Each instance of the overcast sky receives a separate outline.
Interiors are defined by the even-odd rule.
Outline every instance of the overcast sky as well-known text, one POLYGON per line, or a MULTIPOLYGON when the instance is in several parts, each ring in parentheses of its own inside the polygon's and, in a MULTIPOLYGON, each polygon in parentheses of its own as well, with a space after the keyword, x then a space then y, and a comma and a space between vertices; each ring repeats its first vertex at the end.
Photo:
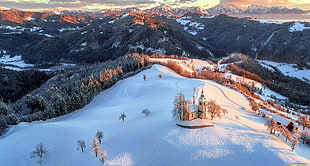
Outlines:
POLYGON ((256 4, 268 6, 275 6, 273 5, 282 6, 286 6, 290 8, 294 8, 296 7, 301 8, 306 10, 310 10, 310 0, 0 0, 0 7, 10 8, 25 9, 50 9, 58 7, 69 8, 99 9, 108 8, 123 8, 127 7, 150 8, 159 5, 163 3, 167 4, 173 7, 188 6, 200 6, 204 8, 212 7, 220 3, 232 3, 238 5, 245 5, 256 4))

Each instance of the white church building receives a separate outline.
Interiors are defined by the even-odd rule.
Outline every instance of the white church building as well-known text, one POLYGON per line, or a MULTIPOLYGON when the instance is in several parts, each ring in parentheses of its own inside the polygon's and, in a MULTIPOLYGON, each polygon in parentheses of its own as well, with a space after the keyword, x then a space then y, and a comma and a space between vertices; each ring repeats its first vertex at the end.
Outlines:
POLYGON ((182 111, 180 115, 181 117, 180 119, 184 121, 190 121, 196 119, 205 119, 207 118, 206 111, 206 105, 207 101, 205 95, 204 96, 204 92, 202 89, 201 95, 198 100, 198 105, 196 104, 192 104, 188 105, 188 109, 182 111))

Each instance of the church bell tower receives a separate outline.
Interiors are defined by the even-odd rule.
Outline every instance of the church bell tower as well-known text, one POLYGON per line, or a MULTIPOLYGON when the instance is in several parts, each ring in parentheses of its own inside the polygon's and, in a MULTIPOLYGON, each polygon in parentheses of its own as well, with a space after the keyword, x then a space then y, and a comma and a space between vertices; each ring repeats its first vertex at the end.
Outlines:
POLYGON ((200 98, 199 96, 198 111, 198 117, 201 119, 206 119, 206 97, 205 97, 203 89, 202 90, 200 98))

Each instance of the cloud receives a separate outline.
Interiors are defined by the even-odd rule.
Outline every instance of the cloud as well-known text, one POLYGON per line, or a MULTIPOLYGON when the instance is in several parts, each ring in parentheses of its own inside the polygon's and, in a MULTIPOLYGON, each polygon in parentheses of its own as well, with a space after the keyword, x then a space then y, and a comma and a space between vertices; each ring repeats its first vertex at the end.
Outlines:
POLYGON ((73 8, 82 8, 86 6, 102 6, 117 7, 138 6, 143 6, 143 5, 147 6, 153 4, 157 3, 156 2, 155 0, 51 0, 39 1, 31 0, 33 1, 28 1, 22 0, 24 1, 19 1, 15 0, 15 1, 4 0, 0 0, 1 6, 10 8, 27 9, 31 9, 52 8, 58 7, 73 8))

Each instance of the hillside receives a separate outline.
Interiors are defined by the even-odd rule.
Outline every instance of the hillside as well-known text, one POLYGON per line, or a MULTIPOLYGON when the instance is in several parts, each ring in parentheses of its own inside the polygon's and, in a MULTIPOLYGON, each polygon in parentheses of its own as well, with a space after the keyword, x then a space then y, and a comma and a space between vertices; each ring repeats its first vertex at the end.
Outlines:
POLYGON ((100 165, 98 159, 91 152, 91 144, 97 130, 102 130, 104 134, 103 142, 100 149, 107 152, 106 165, 203 165, 207 163, 211 165, 287 165, 287 163, 310 163, 310 151, 304 145, 298 145, 295 151, 291 151, 290 145, 274 135, 270 135, 264 124, 266 120, 249 111, 249 103, 241 93, 211 81, 184 78, 165 67, 156 64, 153 67, 127 79, 120 81, 114 86, 98 95, 90 104, 75 112, 67 115, 42 122, 24 123, 14 126, 0 139, 0 162, 6 165, 34 165, 36 159, 30 159, 29 154, 40 141, 50 150, 43 163, 45 165, 100 165), (175 125, 178 121, 172 119, 173 98, 180 92, 184 92, 186 99, 192 98, 193 88, 197 88, 197 93, 204 89, 207 99, 214 99, 224 108, 228 109, 228 114, 220 119, 200 121, 193 123, 214 123, 215 127, 192 130, 181 128, 175 125), (78 138, 86 141, 86 153, 76 150, 78 138), (141 112, 146 107, 152 112, 149 117, 145 117, 141 112), (119 115, 124 112, 127 116, 124 123, 118 119, 119 115), (143 74, 147 75, 147 80, 143 80, 143 74), (161 79, 157 76, 160 74, 164 75, 161 79), (238 121, 235 116, 239 117, 238 121))
MULTIPOLYGON (((258 59, 289 63, 296 63, 301 66, 308 66, 310 52, 307 48, 309 44, 309 22, 284 22, 267 21, 246 17, 240 18, 221 14, 211 16, 202 11, 185 13, 181 16, 150 14, 128 9, 125 14, 120 12, 115 14, 111 13, 107 16, 75 14, 60 14, 27 12, 16 10, 11 10, 1 11, 2 17, 0 17, 0 39, 7 41, 0 44, 0 55, 4 50, 10 55, 22 55, 26 63, 37 63, 35 64, 64 62, 71 63, 95 63, 117 58, 126 54, 135 52, 147 54, 157 54, 185 56, 196 58, 220 58, 235 53, 242 53, 258 59), (17 17, 18 19, 8 19, 17 17)), ((166 8, 157 8, 153 11, 166 11, 166 8)), ((199 11, 199 8, 194 8, 188 11, 199 11)))

